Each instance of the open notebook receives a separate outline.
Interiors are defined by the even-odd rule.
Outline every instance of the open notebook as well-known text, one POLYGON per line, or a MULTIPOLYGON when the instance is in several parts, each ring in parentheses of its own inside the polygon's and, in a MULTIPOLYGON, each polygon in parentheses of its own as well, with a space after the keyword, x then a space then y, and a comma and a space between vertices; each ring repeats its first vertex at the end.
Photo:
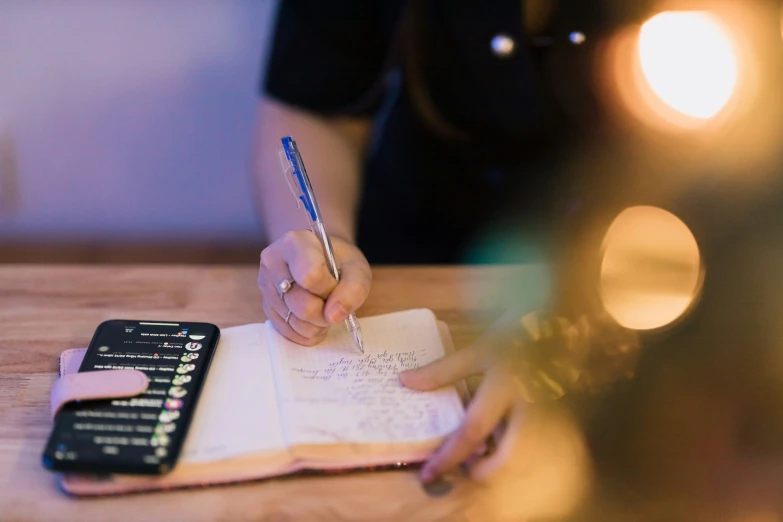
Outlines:
POLYGON ((465 412, 459 395, 453 386, 426 393, 405 389, 398 383, 397 372, 422 365, 444 356, 444 344, 450 348, 448 332, 430 310, 413 310, 360 319, 365 341, 365 355, 358 352, 344 327, 331 328, 325 341, 316 347, 303 347, 290 342, 278 334, 269 322, 224 329, 178 464, 171 473, 158 477, 116 475, 101 477, 67 474, 61 482, 65 490, 76 495, 96 495, 244 481, 307 470, 345 469, 423 461, 461 421, 465 412))

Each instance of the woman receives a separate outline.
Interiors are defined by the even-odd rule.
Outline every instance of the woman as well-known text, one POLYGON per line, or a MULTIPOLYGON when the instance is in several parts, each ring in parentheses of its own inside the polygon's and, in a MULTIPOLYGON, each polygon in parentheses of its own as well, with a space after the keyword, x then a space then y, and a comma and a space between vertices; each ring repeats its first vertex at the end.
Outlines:
MULTIPOLYGON (((261 210, 271 244, 262 252, 259 283, 267 316, 282 335, 305 346, 319 343, 330 325, 341 323, 367 298, 371 282, 370 263, 445 263, 525 259, 503 256, 487 259, 482 250, 482 238, 502 228, 509 215, 532 236, 546 239, 557 216, 569 204, 555 167, 562 150, 583 136, 584 123, 596 124, 597 107, 590 95, 592 45, 616 13, 602 12, 598 4, 578 0, 382 2, 351 0, 337 2, 281 1, 259 112, 256 171, 261 210), (275 146, 282 134, 292 134, 300 146, 343 274, 338 285, 327 271, 320 245, 307 228, 282 179, 275 146), (295 284, 281 300, 276 286, 286 278, 295 284)), ((452 470, 477 448, 514 403, 513 377, 484 344, 400 377, 405 386, 428 390, 494 366, 470 408, 465 424, 420 471, 426 483, 452 470)))

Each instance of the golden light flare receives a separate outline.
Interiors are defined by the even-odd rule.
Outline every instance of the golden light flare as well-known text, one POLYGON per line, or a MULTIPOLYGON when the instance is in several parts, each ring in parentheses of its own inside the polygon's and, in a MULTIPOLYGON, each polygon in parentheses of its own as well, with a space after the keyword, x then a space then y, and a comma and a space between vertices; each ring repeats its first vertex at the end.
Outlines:
POLYGON ((683 315, 695 301, 701 288, 703 273, 699 248, 695 238, 687 226, 673 214, 657 207, 638 206, 626 209, 615 218, 604 237, 602 261, 600 271, 600 295, 606 311, 622 326, 636 330, 648 330, 660 328, 673 322, 683 315))
POLYGON ((757 93, 758 57, 746 33, 759 26, 758 13, 752 9, 715 3, 714 10, 668 10, 651 17, 644 24, 629 25, 619 29, 602 42, 596 65, 600 71, 598 76, 601 95, 607 108, 622 122, 629 116, 645 128, 668 132, 687 133, 704 137, 723 130, 726 123, 736 121, 736 116, 746 111, 757 93))
POLYGON ((738 79, 738 58, 728 31, 718 17, 706 11, 691 12, 681 11, 658 14, 643 24, 639 32, 637 47, 642 74, 655 95, 670 107, 686 116, 702 120, 709 120, 724 109, 736 91, 738 79))

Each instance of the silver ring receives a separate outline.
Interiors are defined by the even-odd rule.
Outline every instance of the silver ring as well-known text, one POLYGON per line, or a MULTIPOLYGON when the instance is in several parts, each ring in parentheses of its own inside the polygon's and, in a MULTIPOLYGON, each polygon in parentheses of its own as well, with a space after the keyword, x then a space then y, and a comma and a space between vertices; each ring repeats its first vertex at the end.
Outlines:
POLYGON ((292 310, 289 310, 284 319, 285 323, 290 324, 289 322, 292 315, 292 310))
POLYGON ((280 299, 283 299, 283 296, 293 288, 293 282, 287 279, 284 279, 277 285, 277 289, 280 299))

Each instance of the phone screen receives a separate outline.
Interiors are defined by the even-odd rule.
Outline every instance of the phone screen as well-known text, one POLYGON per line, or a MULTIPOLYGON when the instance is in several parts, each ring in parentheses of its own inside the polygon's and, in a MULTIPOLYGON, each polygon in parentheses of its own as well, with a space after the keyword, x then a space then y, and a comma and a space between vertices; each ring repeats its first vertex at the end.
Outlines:
POLYGON ((97 329, 80 367, 80 372, 120 369, 135 369, 144 372, 149 379, 149 387, 144 394, 130 398, 69 403, 57 414, 55 425, 43 455, 44 465, 51 470, 106 473, 161 474, 172 470, 184 443, 186 434, 219 337, 219 328, 209 323, 179 323, 114 320, 102 323, 97 329))

